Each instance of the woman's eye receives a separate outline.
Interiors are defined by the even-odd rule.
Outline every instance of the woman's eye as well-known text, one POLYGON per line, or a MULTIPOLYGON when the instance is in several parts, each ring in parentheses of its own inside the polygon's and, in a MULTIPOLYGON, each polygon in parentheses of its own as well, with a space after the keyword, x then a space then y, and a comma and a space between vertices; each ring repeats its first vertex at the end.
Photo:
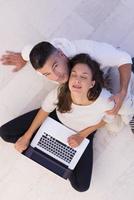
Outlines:
POLYGON ((87 77, 83 76, 80 77, 83 79, 87 79, 87 77))

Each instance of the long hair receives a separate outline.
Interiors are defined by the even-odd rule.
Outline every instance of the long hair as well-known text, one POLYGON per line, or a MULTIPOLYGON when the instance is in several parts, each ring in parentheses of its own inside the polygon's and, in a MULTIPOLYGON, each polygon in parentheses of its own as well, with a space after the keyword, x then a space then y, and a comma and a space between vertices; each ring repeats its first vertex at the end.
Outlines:
MULTIPOLYGON (((79 54, 70 59, 70 63, 71 69, 72 70, 75 65, 78 64, 86 64, 89 68, 91 70, 92 76, 92 81, 95 81, 95 85, 93 87, 88 90, 87 96, 88 100, 93 101, 94 101, 97 99, 101 92, 104 85, 103 74, 103 73, 100 69, 100 64, 94 60, 87 54, 79 54)), ((58 104, 57 102, 58 112, 59 110, 62 114, 63 113, 67 112, 71 110, 71 106, 72 102, 71 95, 68 84, 69 82, 68 80, 68 82, 60 86, 62 87, 59 88, 58 99, 58 104)), ((70 70, 70 74, 71 72, 70 70)))

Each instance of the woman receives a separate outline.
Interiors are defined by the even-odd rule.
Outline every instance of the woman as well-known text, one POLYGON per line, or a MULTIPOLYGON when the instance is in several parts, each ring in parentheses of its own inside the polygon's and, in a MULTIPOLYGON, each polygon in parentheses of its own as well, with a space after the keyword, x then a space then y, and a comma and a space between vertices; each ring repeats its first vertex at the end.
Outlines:
POLYGON ((92 147, 93 141, 93 136, 96 130, 97 129, 103 126, 110 120, 105 111, 113 108, 114 104, 108 100, 111 95, 106 89, 103 89, 103 82, 102 73, 97 62, 90 58, 90 56, 86 54, 80 54, 73 57, 70 61, 71 71, 69 81, 61 86, 50 92, 44 101, 41 108, 29 128, 21 138, 19 138, 15 144, 15 148, 20 152, 26 150, 34 133, 48 116, 50 112, 50 116, 53 117, 65 125, 72 129, 78 132, 68 138, 68 143, 71 147, 75 147, 79 145, 83 140, 86 136, 90 141, 90 142, 81 158, 69 179, 73 187, 78 191, 86 191, 89 187, 91 178, 92 170, 93 151, 92 147))

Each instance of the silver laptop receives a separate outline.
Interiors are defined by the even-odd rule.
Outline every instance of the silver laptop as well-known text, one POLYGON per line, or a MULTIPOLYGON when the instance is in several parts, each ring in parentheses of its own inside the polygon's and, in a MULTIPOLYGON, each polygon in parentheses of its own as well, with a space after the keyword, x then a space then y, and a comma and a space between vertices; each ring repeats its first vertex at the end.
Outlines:
POLYGON ((80 145, 76 148, 72 148, 68 145, 67 138, 73 134, 75 134, 75 132, 62 124, 53 119, 49 117, 48 117, 39 129, 32 141, 28 150, 27 150, 25 155, 42 165, 64 178, 68 178, 71 173, 72 170, 74 169, 85 150, 89 142, 89 140, 85 138, 80 145))

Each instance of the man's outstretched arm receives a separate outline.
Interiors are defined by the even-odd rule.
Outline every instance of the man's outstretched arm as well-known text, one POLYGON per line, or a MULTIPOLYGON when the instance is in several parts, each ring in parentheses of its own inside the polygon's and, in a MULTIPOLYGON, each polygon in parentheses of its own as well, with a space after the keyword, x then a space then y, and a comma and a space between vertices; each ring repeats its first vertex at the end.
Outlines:
POLYGON ((21 52, 6 51, 6 53, 0 58, 0 62, 4 65, 11 65, 15 66, 14 70, 12 71, 18 71, 24 67, 29 60, 29 55, 34 45, 32 44, 28 44, 30 45, 27 45, 23 48, 21 52))
POLYGON ((0 58, 1 63, 4 65, 11 65, 15 66, 14 70, 12 71, 18 71, 24 67, 27 62, 28 61, 24 60, 20 52, 16 52, 8 51, 0 58))

